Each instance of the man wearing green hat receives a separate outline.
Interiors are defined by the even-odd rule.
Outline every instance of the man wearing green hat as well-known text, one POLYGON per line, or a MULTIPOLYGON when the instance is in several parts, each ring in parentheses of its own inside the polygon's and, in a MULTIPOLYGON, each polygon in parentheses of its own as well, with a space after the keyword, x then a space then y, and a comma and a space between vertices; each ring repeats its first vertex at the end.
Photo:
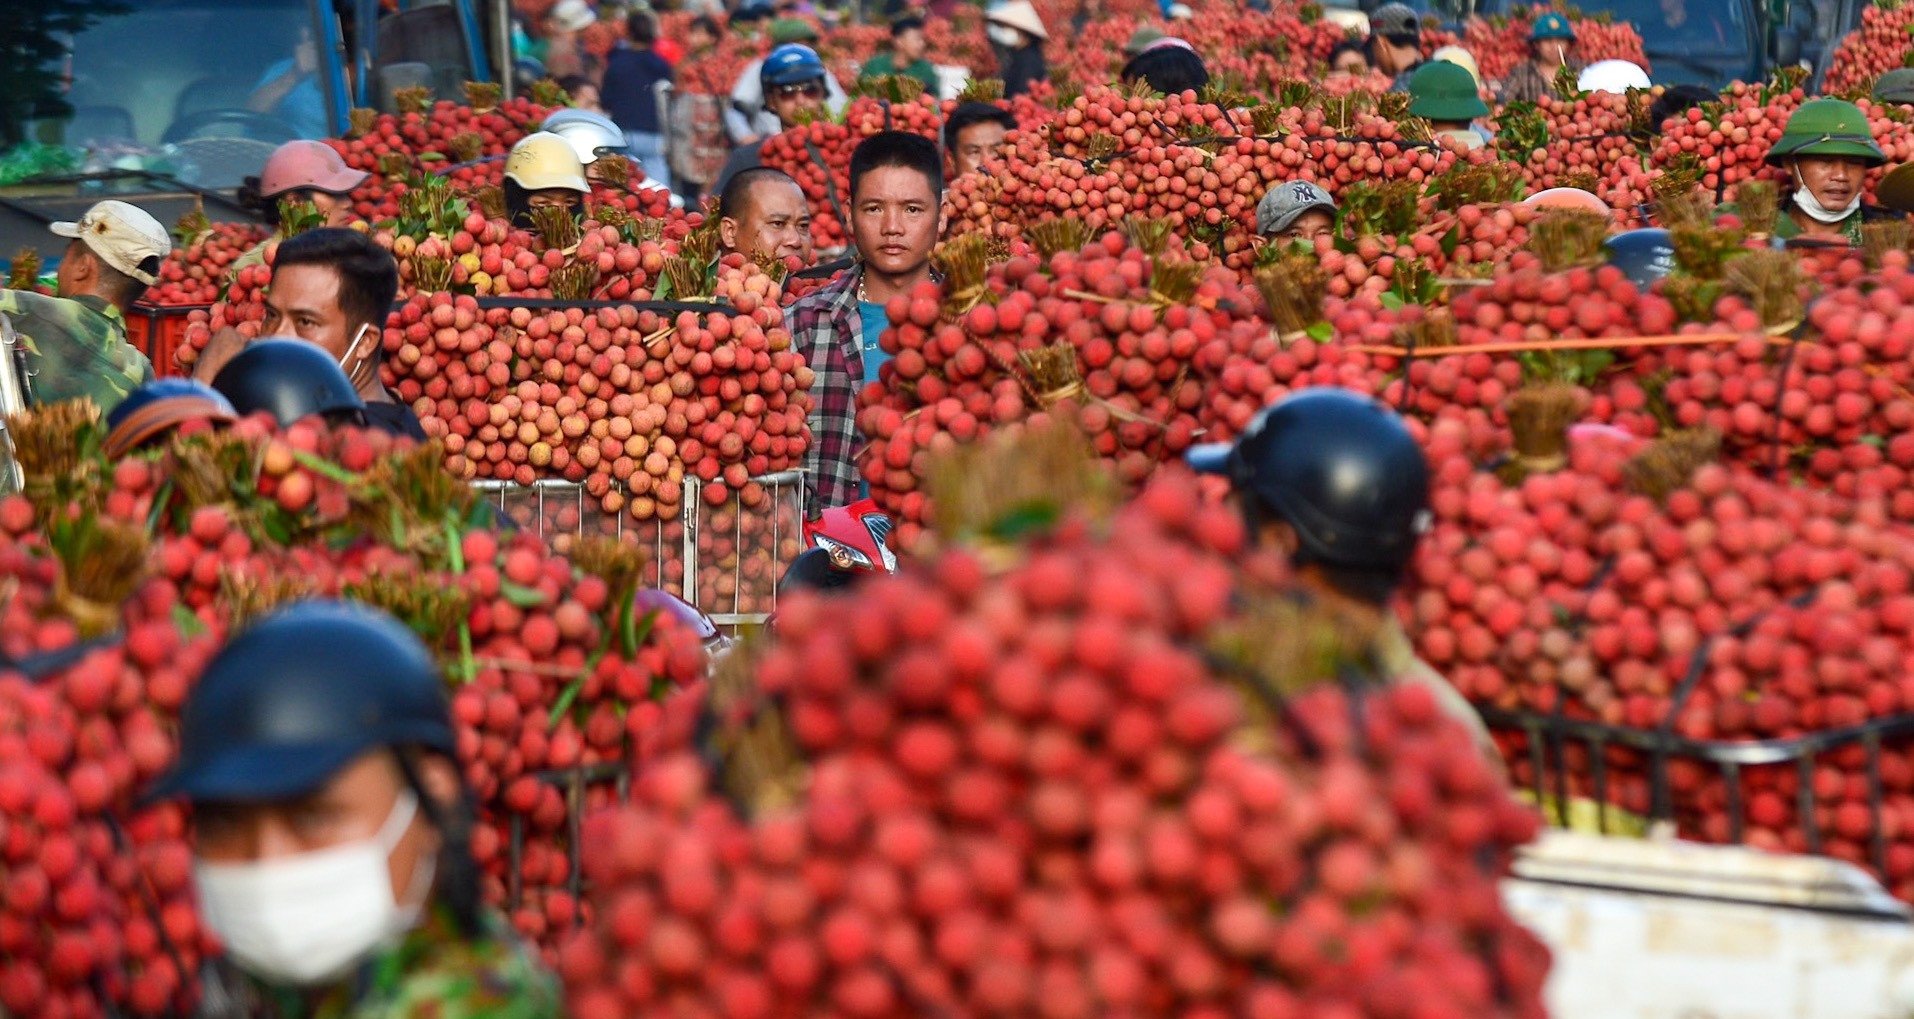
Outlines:
POLYGON ((1464 67, 1447 61, 1433 60, 1424 64, 1411 76, 1408 87, 1411 98, 1409 114, 1429 121, 1435 137, 1450 139, 1467 150, 1482 148, 1487 142, 1486 137, 1474 128, 1472 121, 1489 113, 1488 105, 1481 99, 1475 78, 1464 67))
POLYGON ((1777 220, 1775 237, 1783 242, 1797 239, 1859 244, 1863 224, 1892 214, 1861 202, 1866 172, 1886 161, 1861 110, 1850 102, 1828 98, 1808 100, 1791 116, 1780 139, 1771 148, 1765 161, 1786 171, 1793 189, 1777 220))
POLYGON ((1564 66, 1579 73, 1581 67, 1570 58, 1576 43, 1576 36, 1567 19, 1559 13, 1547 12, 1538 17, 1530 30, 1528 58, 1517 65, 1503 81, 1498 94, 1499 102, 1506 103, 1520 101, 1535 102, 1550 94, 1554 78, 1564 66))
POLYGON ((1872 98, 1876 103, 1914 106, 1914 68, 1896 68, 1881 75, 1875 82, 1871 91, 1872 98))
MULTIPOLYGON (((750 63, 742 71, 731 93, 731 103, 725 114, 726 129, 734 143, 741 147, 754 145, 768 136, 781 132, 783 128, 775 114, 767 110, 761 79, 762 59, 750 63)), ((771 23, 768 32, 771 48, 798 42, 816 49, 818 39, 817 31, 809 22, 795 18, 778 18, 771 23)), ((825 75, 825 108, 833 116, 840 116, 849 99, 835 76, 827 71, 825 75)))

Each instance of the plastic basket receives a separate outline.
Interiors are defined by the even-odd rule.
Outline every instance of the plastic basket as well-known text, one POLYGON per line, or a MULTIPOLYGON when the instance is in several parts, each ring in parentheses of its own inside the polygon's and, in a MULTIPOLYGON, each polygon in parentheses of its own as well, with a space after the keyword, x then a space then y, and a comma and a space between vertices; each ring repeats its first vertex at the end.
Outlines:
POLYGON ((189 316, 195 311, 208 311, 211 305, 154 306, 136 303, 125 315, 128 342, 147 357, 158 377, 178 376, 175 353, 185 339, 190 321, 189 316))

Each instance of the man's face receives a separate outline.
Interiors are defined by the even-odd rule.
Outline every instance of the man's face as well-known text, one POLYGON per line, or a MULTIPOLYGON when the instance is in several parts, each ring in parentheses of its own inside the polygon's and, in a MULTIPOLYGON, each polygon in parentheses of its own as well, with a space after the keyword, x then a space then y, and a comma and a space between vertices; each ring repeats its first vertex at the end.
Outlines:
POLYGON ((900 62, 905 64, 912 63, 924 56, 927 46, 923 29, 912 28, 896 35, 893 40, 893 45, 900 62))
POLYGON ((688 29, 686 40, 688 49, 695 51, 707 48, 715 44, 718 40, 701 26, 694 25, 688 29))
POLYGON ((786 125, 794 124, 800 112, 816 112, 822 109, 825 96, 825 87, 822 79, 816 79, 808 82, 768 86, 765 97, 767 107, 786 125))
POLYGON ((958 132, 952 154, 953 166, 958 176, 979 169, 985 160, 992 157, 1007 136, 1007 131, 1003 125, 994 121, 984 121, 964 128, 958 132))
POLYGON ((279 200, 289 200, 295 203, 310 203, 325 218, 325 227, 347 227, 356 219, 350 197, 312 189, 297 189, 280 194, 279 200))
POLYGON ((1370 67, 1368 62, 1361 53, 1351 50, 1344 50, 1338 54, 1330 68, 1331 75, 1350 76, 1360 77, 1369 73, 1370 67))
POLYGON ((774 178, 757 181, 750 189, 747 200, 736 218, 725 218, 720 224, 720 238, 726 250, 743 252, 748 257, 768 255, 782 259, 795 254, 806 266, 814 259, 810 209, 801 190, 794 182, 774 178))
POLYGON ((1568 61, 1568 54, 1573 45, 1572 41, 1559 39, 1547 39, 1534 42, 1536 60, 1551 67, 1565 65, 1568 61))
POLYGON ((1285 247, 1298 242, 1313 246, 1317 238, 1334 235, 1334 216, 1323 209, 1311 209, 1301 214, 1285 228, 1272 235, 1272 242, 1285 247))
POLYGON ((942 228, 942 213, 931 183, 919 170, 898 166, 884 166, 871 169, 861 178, 853 198, 852 220, 854 239, 867 265, 881 275, 902 276, 916 272, 926 264, 942 228))
POLYGON ((530 209, 557 208, 576 212, 582 197, 578 192, 568 188, 547 188, 531 192, 525 200, 530 209))
POLYGON ((339 303, 340 276, 328 267, 313 265, 292 265, 276 271, 265 294, 266 316, 260 332, 261 338, 293 338, 316 344, 337 360, 343 359, 361 323, 351 321, 339 303))
MULTIPOLYGON (((196 855, 210 864, 235 864, 263 862, 319 851, 375 837, 396 806, 404 783, 394 759, 385 752, 373 752, 355 759, 317 791, 296 799, 277 802, 198 802, 192 813, 192 831, 196 855)), ((419 862, 437 851, 437 835, 421 817, 415 817, 387 859, 395 902, 407 902, 419 862)))
POLYGON ((1797 159, 1795 165, 1800 185, 1806 188, 1824 208, 1831 210, 1845 209, 1859 193, 1867 167, 1862 160, 1844 157, 1805 156, 1797 159))

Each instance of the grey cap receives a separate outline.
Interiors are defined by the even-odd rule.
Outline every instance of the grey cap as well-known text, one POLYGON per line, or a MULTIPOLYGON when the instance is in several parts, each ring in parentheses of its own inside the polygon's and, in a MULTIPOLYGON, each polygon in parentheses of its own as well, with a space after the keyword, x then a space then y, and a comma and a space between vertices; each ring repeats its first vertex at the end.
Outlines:
POLYGON ((1393 2, 1382 5, 1368 16, 1372 34, 1388 37, 1389 36, 1420 35, 1420 20, 1415 11, 1403 3, 1393 2))
POLYGON ((1277 184, 1268 191, 1258 203, 1256 211, 1258 234, 1272 235, 1286 229, 1305 212, 1320 209, 1335 215, 1337 207, 1332 197, 1318 185, 1307 181, 1298 180, 1277 184))
POLYGON ((1872 89, 1872 98, 1878 102, 1914 105, 1914 68, 1896 68, 1881 75, 1875 82, 1872 89))

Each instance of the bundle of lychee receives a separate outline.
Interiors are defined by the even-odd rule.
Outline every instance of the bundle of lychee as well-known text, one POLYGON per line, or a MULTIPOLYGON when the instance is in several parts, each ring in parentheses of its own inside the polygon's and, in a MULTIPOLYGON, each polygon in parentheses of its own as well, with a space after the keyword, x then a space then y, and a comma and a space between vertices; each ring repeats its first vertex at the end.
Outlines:
POLYGON ((1650 116, 1654 95, 1638 91, 1623 95, 1605 92, 1581 93, 1568 97, 1549 95, 1533 104, 1512 103, 1499 109, 1495 123, 1496 147, 1512 155, 1531 192, 1562 186, 1580 187, 1604 199, 1611 207, 1624 215, 1648 198, 1646 155, 1642 145, 1659 127, 1650 116))
POLYGON ((1539 1016, 1547 952, 1504 912, 1495 889, 1513 848, 1536 833, 1536 816, 1510 799, 1464 733, 1421 688, 1341 689, 1304 665, 1288 675, 1262 666, 1279 657, 1235 648, 1240 680, 1206 651, 1226 628, 1243 533, 1228 509, 1200 501, 1192 478, 1164 476, 1106 528, 1066 517, 1011 559, 960 544, 915 572, 878 579, 841 600, 802 595, 781 603, 778 634, 749 667, 745 695, 779 703, 807 782, 773 768, 727 785, 754 810, 750 824, 701 794, 707 782, 695 762, 680 762, 639 777, 638 804, 587 819, 585 867, 599 915, 557 955, 572 1014, 588 1019, 664 1010, 749 1016, 1045 1015, 1050 1016, 1409 1014, 1539 1016))
POLYGON ((1914 12, 1904 4, 1890 0, 1877 0, 1863 9, 1859 26, 1844 36, 1830 59, 1825 78, 1826 94, 1835 95, 1867 91, 1879 76, 1891 70, 1907 66, 1910 48, 1910 32, 1914 27, 1914 12))
POLYGON ((140 301, 143 305, 166 306, 205 306, 219 300, 232 272, 231 266, 239 257, 267 239, 269 232, 265 227, 247 223, 216 223, 204 222, 188 236, 179 238, 180 242, 161 263, 156 284, 146 290, 140 301))
POLYGON ((899 102, 865 96, 854 99, 846 110, 843 123, 819 120, 790 128, 764 141, 759 152, 763 165, 785 171, 798 181, 813 212, 813 240, 819 250, 832 251, 849 246, 848 218, 851 199, 849 172, 851 153, 862 140, 883 130, 905 131, 936 139, 941 129, 941 110, 933 98, 923 96, 899 102))
POLYGON ((895 357, 859 398, 859 427, 870 441, 858 461, 875 499, 903 524, 893 541, 908 548, 930 509, 918 493, 930 451, 945 442, 962 443, 1040 413, 1070 417, 1085 429, 1097 454, 1113 462, 1125 484, 1140 484, 1160 462, 1180 456, 1193 440, 1203 383, 1192 371, 1191 358, 1212 335, 1255 321, 1247 303, 1224 304, 1223 294, 1238 290, 1231 273, 1196 261, 1175 246, 1165 222, 1132 221, 1130 234, 1113 231, 1092 244, 1082 228, 1058 221, 1031 228, 1039 253, 990 265, 986 237, 973 236, 951 243, 938 255, 948 275, 944 287, 924 286, 891 302, 892 324, 879 341, 895 357))
MULTIPOLYGON (((1503 80, 1530 52, 1529 38, 1535 18, 1550 11, 1550 6, 1538 5, 1510 11, 1507 17, 1469 19, 1460 44, 1477 60, 1482 78, 1491 82, 1503 80)), ((1573 58, 1584 65, 1612 59, 1627 60, 1652 72, 1640 35, 1632 22, 1605 17, 1571 18, 1570 25, 1575 34, 1573 58)))

